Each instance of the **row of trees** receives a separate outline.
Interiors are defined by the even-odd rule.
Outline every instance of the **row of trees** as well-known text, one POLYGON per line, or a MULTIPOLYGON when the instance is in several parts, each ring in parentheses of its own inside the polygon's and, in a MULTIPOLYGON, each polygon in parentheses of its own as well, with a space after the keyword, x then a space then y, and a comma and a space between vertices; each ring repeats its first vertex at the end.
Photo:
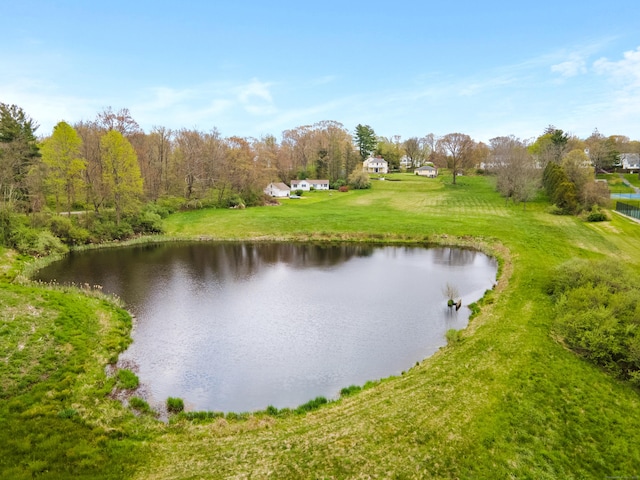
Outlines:
POLYGON ((107 108, 92 120, 69 124, 61 121, 46 138, 36 138, 37 124, 19 106, 0 104, 0 190, 3 212, 23 212, 91 210, 95 218, 112 220, 122 237, 136 229, 119 228, 122 223, 141 226, 160 224, 148 215, 146 220, 135 219, 145 202, 167 202, 184 207, 206 205, 228 206, 260 204, 263 200, 263 187, 271 181, 289 182, 295 178, 328 178, 334 188, 349 182, 362 188, 369 183, 361 176, 361 162, 371 155, 384 157, 392 169, 412 169, 428 163, 451 169, 454 184, 458 175, 470 169, 482 168, 497 176, 497 188, 508 199, 526 204, 538 190, 545 170, 545 186, 550 197, 563 211, 574 212, 600 202, 601 193, 593 185, 593 172, 613 167, 621 153, 640 152, 640 143, 621 136, 604 137, 597 130, 584 141, 551 126, 533 142, 512 137, 495 137, 487 145, 461 133, 451 133, 441 136, 431 133, 421 138, 379 137, 369 125, 357 125, 353 135, 339 122, 325 121, 284 131, 280 140, 269 134, 261 138, 222 137, 217 130, 175 129, 156 126, 148 133, 143 131, 127 109, 117 111, 107 108), (567 196, 562 196, 548 185, 564 185, 567 196))
POLYGON ((640 152, 640 143, 621 136, 604 137, 597 130, 585 140, 571 136, 553 126, 549 126, 534 142, 530 143, 512 136, 491 138, 487 169, 497 175, 497 188, 505 198, 525 203, 538 193, 539 186, 543 186, 550 200, 556 207, 558 212, 571 214, 606 205, 608 201, 608 190, 605 184, 595 182, 595 174, 612 168, 618 164, 621 153, 631 153, 640 152))

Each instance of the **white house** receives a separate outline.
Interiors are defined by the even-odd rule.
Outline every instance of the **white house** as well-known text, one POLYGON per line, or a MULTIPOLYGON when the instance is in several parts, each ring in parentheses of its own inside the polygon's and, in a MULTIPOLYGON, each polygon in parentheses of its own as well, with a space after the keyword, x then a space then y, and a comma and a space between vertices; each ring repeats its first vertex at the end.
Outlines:
POLYGON ((281 182, 272 182, 264 189, 264 193, 272 197, 283 198, 290 196, 290 188, 285 184, 281 182))
POLYGON ((627 169, 629 170, 636 169, 640 169, 640 154, 634 153, 624 153, 619 155, 621 165, 623 169, 627 169))
POLYGON ((307 179, 303 179, 301 180, 291 180, 291 188, 292 190, 296 190, 309 191, 310 189, 310 184, 307 179))
POLYGON ((416 174, 414 175, 425 176, 431 178, 433 178, 437 177, 437 170, 434 166, 426 165, 415 169, 414 173, 416 174))
POLYGON ((388 173, 388 162, 380 157, 375 158, 373 157, 368 157, 363 163, 363 170, 368 173, 380 173, 384 174, 388 173))
POLYGON ((311 187, 312 187, 316 190, 328 190, 330 189, 329 180, 308 180, 309 183, 311 187))
POLYGON ((312 188, 316 190, 329 190, 329 180, 308 180, 305 179, 301 180, 291 180, 291 189, 294 190, 310 191, 312 188))

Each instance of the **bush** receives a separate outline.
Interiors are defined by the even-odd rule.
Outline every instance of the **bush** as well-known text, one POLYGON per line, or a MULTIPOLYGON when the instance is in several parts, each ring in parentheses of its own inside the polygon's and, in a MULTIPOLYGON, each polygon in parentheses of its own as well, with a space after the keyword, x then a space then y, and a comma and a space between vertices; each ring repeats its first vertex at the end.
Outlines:
POLYGON ((346 180, 341 178, 339 179, 338 179, 330 185, 330 188, 336 190, 337 190, 346 185, 346 180))
POLYGON ((157 199, 155 203, 150 204, 153 211, 158 214, 163 218, 166 218, 170 214, 174 213, 182 209, 184 205, 184 199, 179 197, 172 196, 168 196, 157 199))
POLYGON ((615 376, 628 380, 639 386, 640 374, 640 299, 640 276, 618 265, 605 262, 592 262, 584 260, 573 260, 562 265, 557 269, 547 291, 556 300, 556 317, 554 329, 558 335, 573 351, 604 369, 615 376))
POLYGON ((586 220, 589 222, 600 222, 609 220, 607 214, 603 211, 594 206, 589 214, 587 215, 586 220))
POLYGON ((245 208, 245 204, 241 196, 236 194, 229 197, 226 202, 226 206, 229 208, 245 208))
POLYGON ((366 189, 371 188, 371 182, 370 178, 368 174, 362 170, 355 170, 349 176, 348 180, 350 186, 354 189, 366 189))
POLYGON ((136 374, 131 371, 127 369, 120 369, 117 373, 118 385, 120 388, 127 389, 136 389, 139 385, 139 380, 136 374))
POLYGON ((339 192, 347 192, 349 191, 349 187, 346 185, 344 185, 339 187, 339 192))
POLYGON ((88 242, 90 235, 89 231, 74 224, 71 218, 57 215, 51 218, 49 224, 49 228, 53 234, 62 240, 66 245, 78 245, 85 244, 88 242))
POLYGON ((137 215, 131 218, 129 221, 134 232, 140 234, 157 234, 163 232, 162 217, 150 209, 145 209, 137 215))
POLYGON ((169 413, 178 413, 183 411, 184 409, 184 401, 180 398, 172 397, 168 397, 166 401, 166 406, 169 413))
POLYGON ((55 254, 62 254, 68 252, 68 248, 62 243, 60 239, 56 237, 48 230, 37 230, 22 226, 12 232, 9 246, 24 254, 35 256, 45 256, 55 254))
POLYGON ((103 217, 101 218, 97 218, 90 233, 92 242, 97 243, 114 240, 124 240, 133 236, 134 232, 132 227, 127 221, 121 221, 119 225, 113 220, 108 217, 103 217))
POLYGON ((294 192, 294 194, 298 196, 302 196, 303 194, 303 190, 299 189, 296 189, 294 192))

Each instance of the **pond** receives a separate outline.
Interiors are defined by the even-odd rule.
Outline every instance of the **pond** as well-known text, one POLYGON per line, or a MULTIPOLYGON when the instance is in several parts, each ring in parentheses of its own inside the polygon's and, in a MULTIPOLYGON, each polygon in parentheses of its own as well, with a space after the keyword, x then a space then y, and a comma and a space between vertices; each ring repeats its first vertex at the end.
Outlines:
POLYGON ((294 408, 317 396, 336 399, 341 388, 402 373, 444 345, 446 330, 465 328, 470 312, 466 305, 479 299, 496 281, 497 265, 494 259, 474 250, 399 246, 239 243, 207 243, 199 242, 144 245, 73 253, 37 273, 37 280, 102 286, 104 291, 120 296, 135 318, 131 347, 120 355, 119 364, 136 371, 149 404, 162 405, 168 396, 183 398, 188 409, 237 412, 261 410, 269 406, 294 408), (456 287, 464 307, 448 309, 443 291, 447 283, 456 287))

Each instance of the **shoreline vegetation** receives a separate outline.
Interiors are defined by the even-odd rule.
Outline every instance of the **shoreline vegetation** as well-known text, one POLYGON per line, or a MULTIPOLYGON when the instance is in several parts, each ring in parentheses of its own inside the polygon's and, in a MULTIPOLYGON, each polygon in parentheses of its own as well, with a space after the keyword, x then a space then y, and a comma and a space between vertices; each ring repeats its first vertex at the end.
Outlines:
POLYGON ((447 176, 434 180, 394 173, 394 182, 375 182, 370 190, 337 193, 311 192, 305 202, 283 201, 280 206, 241 209, 202 209, 172 214, 164 220, 165 234, 111 245, 165 241, 247 241, 354 242, 456 246, 478 249, 498 260, 497 284, 475 306, 467 329, 452 336, 451 343, 397 377, 375 380, 364 386, 345 386, 345 394, 333 403, 314 398, 299 416, 268 407, 264 411, 220 416, 214 412, 181 412, 166 424, 158 421, 139 398, 127 407, 114 396, 118 377, 104 371, 130 343, 131 318, 113 299, 68 287, 49 288, 26 279, 52 257, 31 262, 9 250, 1 250, 0 377, 0 476, 8 478, 195 478, 210 475, 221 478, 356 478, 364 476, 391 478, 575 478, 635 475, 640 472, 640 399, 639 389, 579 357, 558 338, 554 327, 557 311, 547 287, 560 266, 572 259, 640 265, 638 224, 615 214, 608 222, 587 223, 576 217, 551 215, 545 197, 529 201, 526 210, 499 197, 491 177, 460 177, 455 186, 447 176))

